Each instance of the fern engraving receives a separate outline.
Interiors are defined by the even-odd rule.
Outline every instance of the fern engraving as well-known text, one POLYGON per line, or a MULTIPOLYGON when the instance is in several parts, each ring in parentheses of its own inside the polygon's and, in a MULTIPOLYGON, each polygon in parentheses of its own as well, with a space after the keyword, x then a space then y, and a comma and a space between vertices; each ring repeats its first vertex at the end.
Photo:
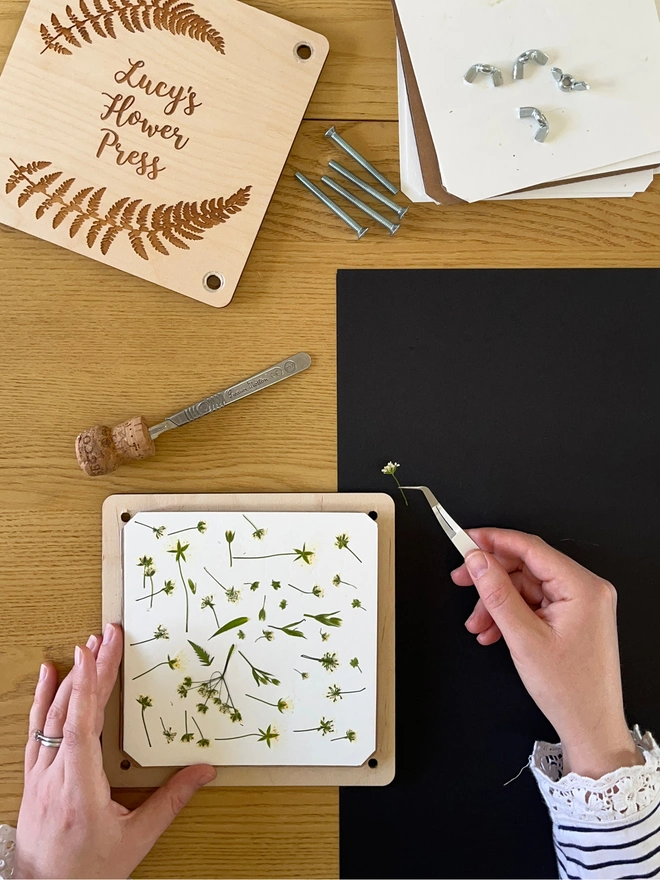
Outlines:
POLYGON ((124 197, 113 202, 105 213, 100 209, 106 192, 106 187, 75 187, 76 179, 71 176, 60 181, 64 173, 60 171, 49 171, 39 174, 52 166, 50 162, 37 161, 21 166, 11 159, 14 169, 6 183, 5 190, 7 194, 20 188, 16 203, 21 209, 32 197, 43 197, 35 211, 35 218, 40 219, 51 209, 56 211, 52 216, 52 228, 56 228, 70 220, 69 235, 72 239, 84 230, 86 243, 90 249, 98 242, 102 254, 106 255, 119 236, 126 235, 135 254, 144 260, 149 260, 150 249, 164 256, 170 255, 171 248, 189 250, 189 242, 203 239, 204 233, 218 225, 224 223, 248 204, 251 186, 243 187, 227 198, 206 199, 200 203, 181 201, 175 204, 154 206, 139 199, 124 197))
POLYGON ((43 22, 40 26, 40 35, 45 45, 41 54, 49 49, 61 55, 72 55, 72 48, 80 48, 84 42, 91 43, 93 33, 99 37, 116 39, 116 28, 120 26, 131 33, 142 32, 153 28, 208 43, 216 51, 224 55, 224 39, 211 23, 196 12, 191 0, 78 0, 77 11, 68 3, 65 8, 66 17, 52 13, 49 26, 43 22))

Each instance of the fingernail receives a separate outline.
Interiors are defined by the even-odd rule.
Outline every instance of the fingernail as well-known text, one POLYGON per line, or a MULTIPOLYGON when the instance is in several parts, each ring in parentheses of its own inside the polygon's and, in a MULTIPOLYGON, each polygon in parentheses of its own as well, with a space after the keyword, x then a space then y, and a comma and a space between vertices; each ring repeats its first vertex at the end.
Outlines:
POLYGON ((103 644, 106 645, 110 644, 114 636, 115 630, 112 624, 108 623, 105 628, 103 638, 103 644))
POLYGON ((74 657, 74 661, 76 666, 80 666, 80 665, 82 661, 82 652, 79 646, 75 647, 74 657))
POLYGON ((41 664, 39 678, 39 682, 44 681, 46 677, 48 672, 48 668, 45 664, 41 664))
POLYGON ((472 612, 472 614, 466 619, 465 624, 466 627, 469 626, 470 622, 473 620, 474 616, 474 612, 472 612))
POLYGON ((93 651, 96 647, 97 643, 97 638, 94 634, 90 635, 86 643, 86 647, 93 651))
POLYGON ((465 558, 465 563, 469 572, 473 579, 479 578, 481 576, 488 570, 488 560, 482 551, 473 551, 465 558))

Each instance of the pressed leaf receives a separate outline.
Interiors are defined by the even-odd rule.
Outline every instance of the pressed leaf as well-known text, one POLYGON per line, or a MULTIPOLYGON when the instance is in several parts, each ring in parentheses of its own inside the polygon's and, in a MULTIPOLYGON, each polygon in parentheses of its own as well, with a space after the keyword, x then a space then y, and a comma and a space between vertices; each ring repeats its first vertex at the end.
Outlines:
POLYGON ((22 207, 31 197, 34 193, 34 186, 30 184, 19 196, 17 202, 19 207, 22 207))
POLYGON ((188 579, 188 586, 192 594, 195 595, 196 593, 196 588, 197 590, 196 584, 191 580, 193 579, 188 579))
POLYGON ((83 23, 78 24, 78 31, 83 38, 87 43, 92 43, 92 40, 90 36, 88 31, 83 23))
POLYGON ((155 231, 151 231, 147 233, 147 237, 151 245, 159 252, 164 255, 169 255, 169 251, 167 249, 158 237, 157 233, 155 231))
POLYGON ((130 197, 124 197, 113 204, 109 210, 105 218, 107 222, 112 223, 116 223, 118 219, 120 213, 123 207, 130 201, 130 197))
POLYGON ((128 202, 123 211, 121 217, 121 225, 129 225, 138 206, 142 200, 140 199, 136 199, 128 202))
POLYGON ((142 206, 137 216, 136 223, 141 227, 145 225, 147 221, 150 208, 151 208, 151 204, 149 203, 142 206))
POLYGON ((52 226, 54 229, 58 227, 72 210, 69 205, 64 205, 55 216, 52 222, 52 226))
POLYGON ((198 658, 202 666, 209 667, 213 664, 214 657, 211 657, 207 651, 197 644, 189 640, 188 641, 198 658))
POLYGON ((245 624, 249 621, 249 617, 240 617, 226 623, 215 632, 211 638, 235 628, 239 627, 245 624))
POLYGON ((75 182, 75 178, 69 178, 61 183, 54 191, 53 196, 64 196, 74 182, 75 182))
POLYGON ((100 207, 103 196, 106 190, 106 187, 101 187, 94 192, 91 196, 88 205, 88 213, 93 214, 97 213, 100 207))
POLYGON ((107 34, 105 32, 98 19, 92 18, 90 22, 93 29, 99 36, 103 38, 107 38, 107 34))
POLYGON ((83 202, 86 197, 95 187, 90 186, 84 188, 77 193, 72 199, 70 204, 80 206, 83 202))
POLYGON ((138 232, 133 232, 129 234, 129 239, 132 247, 136 254, 145 260, 149 260, 143 240, 138 232))
POLYGON ((97 239, 100 233, 104 226, 104 221, 98 220, 89 229, 86 237, 86 241, 89 248, 93 246, 97 239))
POLYGON ((102 238, 100 248, 103 255, 106 255, 110 247, 116 238, 119 232, 119 228, 111 226, 107 229, 102 238))
POLYGON ((75 236, 80 230, 87 218, 84 214, 79 214, 73 221, 69 230, 69 234, 71 238, 75 237, 75 236))

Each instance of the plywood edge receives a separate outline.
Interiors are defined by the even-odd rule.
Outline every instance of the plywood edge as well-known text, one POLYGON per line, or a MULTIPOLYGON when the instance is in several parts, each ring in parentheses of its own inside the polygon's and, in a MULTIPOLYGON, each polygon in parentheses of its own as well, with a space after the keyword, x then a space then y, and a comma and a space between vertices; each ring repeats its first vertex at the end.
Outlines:
MULTIPOLYGON (((112 494, 102 504, 102 623, 123 623, 123 586, 121 562, 122 513, 131 517, 139 511, 203 511, 244 510, 290 512, 318 511, 375 513, 378 521, 379 585, 378 616, 378 674, 376 748, 369 760, 359 767, 217 767, 218 775, 212 786, 221 787, 250 786, 382 786, 391 783, 395 773, 394 534, 395 505, 391 497, 385 493, 187 494, 112 494)), ((121 673, 108 702, 102 739, 104 767, 112 787, 159 787, 179 769, 170 767, 141 767, 121 748, 121 673)))

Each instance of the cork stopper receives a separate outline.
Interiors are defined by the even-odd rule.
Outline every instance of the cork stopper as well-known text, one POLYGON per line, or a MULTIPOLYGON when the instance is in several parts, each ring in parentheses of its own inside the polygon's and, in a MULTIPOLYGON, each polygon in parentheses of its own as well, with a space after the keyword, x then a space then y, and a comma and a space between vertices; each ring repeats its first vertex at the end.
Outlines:
POLYGON ((113 428, 101 424, 82 432, 76 439, 76 457, 81 468, 88 476, 98 476, 111 473, 126 461, 143 459, 155 455, 155 444, 149 433, 148 426, 142 417, 135 417, 113 428))

